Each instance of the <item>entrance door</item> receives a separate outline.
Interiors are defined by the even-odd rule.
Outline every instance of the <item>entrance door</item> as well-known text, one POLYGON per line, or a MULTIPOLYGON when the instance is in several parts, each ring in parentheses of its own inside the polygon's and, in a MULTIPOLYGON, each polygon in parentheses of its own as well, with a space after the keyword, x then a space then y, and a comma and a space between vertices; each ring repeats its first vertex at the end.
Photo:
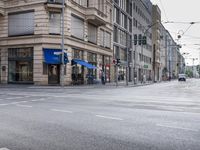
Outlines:
POLYGON ((60 82, 60 65, 49 65, 48 68, 48 83, 51 84, 59 84, 60 82))

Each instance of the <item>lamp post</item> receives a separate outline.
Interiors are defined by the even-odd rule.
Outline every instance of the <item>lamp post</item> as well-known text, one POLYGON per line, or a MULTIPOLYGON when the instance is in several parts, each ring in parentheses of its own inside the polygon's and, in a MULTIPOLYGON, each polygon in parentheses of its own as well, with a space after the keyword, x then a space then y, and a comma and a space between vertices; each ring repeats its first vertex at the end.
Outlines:
POLYGON ((64 35, 64 22, 65 24, 64 19, 65 4, 65 0, 63 0, 62 3, 62 43, 61 44, 62 52, 61 56, 62 54, 62 58, 61 71, 61 86, 64 86, 64 69, 65 71, 64 67, 65 69, 64 56, 64 45, 65 45, 64 41, 65 43, 64 38, 65 38, 64 35))

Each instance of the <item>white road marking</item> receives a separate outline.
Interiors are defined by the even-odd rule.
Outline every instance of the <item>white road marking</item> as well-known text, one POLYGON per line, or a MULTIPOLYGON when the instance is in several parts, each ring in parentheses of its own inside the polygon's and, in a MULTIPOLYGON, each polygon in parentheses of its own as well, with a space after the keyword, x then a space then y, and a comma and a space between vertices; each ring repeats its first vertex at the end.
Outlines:
POLYGON ((124 119, 121 118, 108 116, 98 115, 96 115, 96 117, 105 118, 106 119, 117 120, 122 121, 124 119))
POLYGON ((31 100, 33 102, 42 101, 47 100, 43 98, 39 99, 31 100))
POLYGON ((10 103, 0 104, 0 106, 3 106, 14 105, 22 103, 25 103, 29 101, 20 101, 18 102, 14 102, 10 103))
POLYGON ((64 110, 55 109, 51 109, 51 111, 59 112, 66 113, 74 113, 72 111, 64 110))
POLYGON ((16 99, 20 99, 25 97, 8 97, 10 98, 5 98, 5 99, 9 100, 16 99))
POLYGON ((0 150, 9 150, 11 149, 5 148, 0 148, 0 150))
POLYGON ((173 126, 161 124, 156 124, 156 126, 162 127, 176 129, 189 131, 198 132, 200 131, 196 129, 186 128, 177 126, 173 126))
POLYGON ((34 106, 27 105, 23 105, 18 104, 15 106, 23 107, 25 107, 30 108, 34 106))
POLYGON ((24 103, 30 102, 43 101, 47 99, 41 98, 39 99, 28 101, 22 101, 9 103, 0 104, 0 106, 4 106, 13 105, 24 103))

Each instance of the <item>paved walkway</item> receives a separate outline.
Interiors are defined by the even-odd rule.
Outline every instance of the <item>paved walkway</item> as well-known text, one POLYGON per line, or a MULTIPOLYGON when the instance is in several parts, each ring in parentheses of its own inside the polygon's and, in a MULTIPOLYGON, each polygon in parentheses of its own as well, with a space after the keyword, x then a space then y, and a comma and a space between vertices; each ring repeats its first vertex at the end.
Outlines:
POLYGON ((54 85, 50 86, 51 85, 43 86, 33 85, 27 84, 23 85, 25 84, 0 84, 0 88, 16 88, 20 87, 29 88, 33 88, 33 89, 35 88, 40 89, 38 88, 44 89, 42 88, 46 89, 63 88, 76 88, 74 89, 81 88, 79 89, 86 88, 108 88, 123 87, 133 87, 144 86, 148 85, 153 84, 152 82, 140 83, 134 84, 133 82, 129 82, 127 86, 125 82, 119 82, 117 87, 115 82, 111 82, 113 83, 107 83, 104 85, 100 84, 84 85, 76 85, 66 86, 62 87, 58 85, 54 85))

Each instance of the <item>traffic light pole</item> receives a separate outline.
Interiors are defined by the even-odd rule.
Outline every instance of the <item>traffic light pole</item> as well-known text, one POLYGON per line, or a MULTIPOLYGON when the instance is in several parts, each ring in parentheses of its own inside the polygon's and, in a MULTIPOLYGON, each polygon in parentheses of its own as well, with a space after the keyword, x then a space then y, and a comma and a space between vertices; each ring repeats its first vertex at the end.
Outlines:
MULTIPOLYGON (((142 79, 141 83, 144 83, 144 63, 143 50, 143 44, 141 44, 141 65, 142 63, 141 72, 141 81, 142 79)), ((145 36, 145 35, 144 34, 144 36, 145 36)))
POLYGON ((118 87, 118 65, 116 65, 116 87, 118 87))
POLYGON ((137 76, 136 61, 137 63, 136 59, 137 51, 137 46, 138 45, 134 44, 134 50, 135 48, 134 55, 134 73, 133 77, 134 83, 135 84, 138 82, 136 81, 137 79, 135 76, 135 72, 137 76))
MULTIPOLYGON (((129 48, 127 47, 126 51, 127 49, 127 58, 126 71, 126 84, 128 87, 129 75, 129 57, 128 59, 129 55, 129 48)), ((127 45, 128 45, 128 44, 127 43, 127 45)))

